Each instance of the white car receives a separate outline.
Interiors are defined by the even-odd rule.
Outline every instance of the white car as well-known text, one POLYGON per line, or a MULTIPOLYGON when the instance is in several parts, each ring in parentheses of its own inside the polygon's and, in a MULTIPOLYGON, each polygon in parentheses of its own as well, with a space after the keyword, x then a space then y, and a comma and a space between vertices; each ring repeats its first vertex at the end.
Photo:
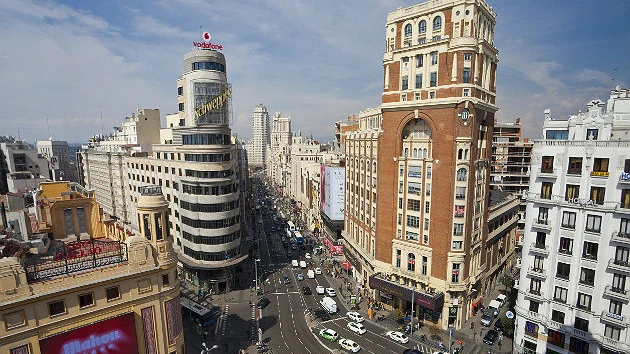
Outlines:
POLYGON ((325 293, 325 288, 323 286, 319 285, 316 288, 316 293, 322 295, 325 293))
POLYGON ((360 313, 356 312, 348 312, 347 315, 347 317, 353 321, 353 322, 360 323, 364 321, 365 320, 363 316, 360 313))
POLYGON ((354 353, 359 352, 361 348, 357 343, 349 339, 344 338, 339 341, 340 345, 343 349, 348 350, 354 353))
POLYGON ((306 253, 305 255, 305 259, 311 259, 312 258, 310 253, 306 253))
POLYGON ((329 287, 325 289, 326 293, 329 297, 335 297, 336 295, 336 293, 334 289, 329 287))
POLYGON ((362 324, 354 322, 349 322, 347 326, 348 329, 358 334, 362 334, 366 333, 367 330, 366 329, 362 324))
POLYGON ((320 275, 322 274, 322 272, 321 268, 318 267, 314 269, 315 273, 315 274, 320 275))
POLYGON ((386 336, 395 341, 403 344, 407 343, 409 340, 409 338, 407 336, 400 332, 396 331, 388 331, 387 333, 386 331, 386 336))

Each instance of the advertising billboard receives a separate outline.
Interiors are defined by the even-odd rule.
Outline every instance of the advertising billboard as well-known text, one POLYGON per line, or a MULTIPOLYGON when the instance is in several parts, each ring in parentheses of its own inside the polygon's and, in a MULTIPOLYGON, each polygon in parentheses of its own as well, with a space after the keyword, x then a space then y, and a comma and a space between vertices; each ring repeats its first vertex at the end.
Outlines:
POLYGON ((105 354, 138 354, 135 324, 134 313, 129 313, 119 316, 42 339, 39 343, 42 354, 90 354, 94 353, 105 354))
POLYGON ((322 165, 320 188, 322 190, 320 199, 322 212, 332 220, 344 220, 344 192, 345 170, 343 167, 335 167, 322 165))

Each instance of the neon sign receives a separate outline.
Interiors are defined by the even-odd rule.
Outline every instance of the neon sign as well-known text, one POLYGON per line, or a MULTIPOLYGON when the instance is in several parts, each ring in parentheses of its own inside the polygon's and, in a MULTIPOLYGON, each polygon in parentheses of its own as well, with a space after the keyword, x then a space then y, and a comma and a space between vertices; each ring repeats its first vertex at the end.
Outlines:
POLYGON ((200 117, 204 115, 211 110, 217 109, 222 107, 227 100, 232 97, 232 92, 230 88, 228 88, 214 98, 209 102, 203 104, 195 110, 195 116, 196 114, 195 120, 198 121, 200 117))
POLYGON ((118 341, 121 337, 119 330, 114 330, 98 336, 91 335, 88 339, 82 341, 76 340, 69 342, 63 345, 63 354, 78 354, 85 351, 89 351, 96 350, 102 347, 106 347, 118 341))
POLYGON ((223 48, 221 44, 214 44, 210 42, 211 37, 209 33, 208 32, 204 32, 202 36, 204 42, 193 42, 193 46, 197 48, 203 49, 218 50, 222 50, 223 48))

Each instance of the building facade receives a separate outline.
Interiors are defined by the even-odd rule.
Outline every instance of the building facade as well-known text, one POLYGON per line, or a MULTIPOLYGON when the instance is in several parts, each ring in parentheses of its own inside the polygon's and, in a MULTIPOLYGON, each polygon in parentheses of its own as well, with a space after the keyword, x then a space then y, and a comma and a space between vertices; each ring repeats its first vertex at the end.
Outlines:
POLYGON ((77 182, 77 174, 76 167, 72 162, 69 154, 67 141, 58 141, 50 139, 50 140, 37 141, 36 145, 38 154, 47 159, 48 158, 50 173, 54 181, 60 181, 64 180, 77 182))
POLYGON ((159 188, 144 189, 138 205, 139 216, 144 222, 138 231, 129 229, 110 219, 103 219, 95 199, 72 191, 68 182, 43 183, 38 201, 38 213, 42 216, 40 228, 44 233, 31 240, 31 248, 13 247, 10 257, 0 258, 0 318, 3 324, 0 328, 0 352, 12 354, 33 354, 95 352, 106 352, 112 354, 184 353, 184 339, 177 273, 177 257, 173 251, 171 235, 161 226, 167 224, 166 204, 159 188))
POLYGON ((526 196, 527 207, 520 279, 517 304, 514 349, 514 353, 630 353, 630 294, 626 280, 630 273, 630 153, 630 90, 614 89, 606 105, 600 100, 590 101, 586 110, 565 120, 552 119, 549 110, 545 111, 543 139, 534 141, 529 192, 526 196))
POLYGON ((36 149, 28 143, 21 141, 11 141, 8 139, 0 139, 0 194, 4 194, 8 192, 23 193, 37 188, 41 182, 44 182, 50 179, 49 166, 48 160, 40 155, 36 149))
POLYGON ((358 153, 358 159, 346 162, 361 167, 365 172, 346 173, 347 208, 358 216, 347 223, 344 237, 354 239, 350 243, 368 245, 366 255, 372 258, 367 282, 379 301, 412 313, 416 317, 444 328, 459 328, 470 315, 473 304, 479 301, 486 269, 487 206, 493 125, 495 112, 496 72, 498 52, 493 43, 496 12, 482 0, 462 1, 428 2, 397 10, 387 15, 386 32, 386 46, 383 60, 384 86, 381 109, 382 117, 376 144, 360 147, 367 151, 358 153), (377 196, 365 192, 375 184, 377 196), (374 232, 362 232, 374 221, 374 232))
MULTIPOLYGON (((161 186, 169 203, 170 221, 168 227, 174 236, 174 247, 179 259, 183 278, 195 284, 204 294, 229 291, 235 285, 248 252, 245 242, 244 198, 247 176, 247 157, 240 142, 231 135, 231 86, 227 80, 225 58, 222 53, 212 50, 195 50, 184 55, 184 73, 177 82, 179 113, 167 115, 167 127, 160 130, 160 144, 153 144, 149 156, 136 155, 125 158, 126 184, 132 201, 138 199, 141 186, 150 185, 161 186)), ((133 225, 137 224, 139 220, 132 220, 133 225)))
POLYGON ((267 150, 270 143, 270 125, 268 112, 265 106, 259 103, 255 108, 252 114, 252 137, 247 150, 249 161, 252 166, 261 167, 265 166, 265 162, 267 161, 267 150))
POLYGON ((291 180, 290 169, 290 152, 292 140, 291 123, 291 116, 283 117, 280 112, 276 112, 272 120, 272 125, 270 143, 267 155, 266 172, 267 176, 273 181, 275 187, 280 189, 280 193, 287 189, 291 180))

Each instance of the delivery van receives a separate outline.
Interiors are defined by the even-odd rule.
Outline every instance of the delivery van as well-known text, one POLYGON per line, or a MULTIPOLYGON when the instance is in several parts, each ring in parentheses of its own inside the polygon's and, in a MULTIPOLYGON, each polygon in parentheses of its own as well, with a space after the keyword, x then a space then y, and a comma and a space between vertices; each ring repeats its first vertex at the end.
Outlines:
POLYGON ((307 272, 307 277, 310 279, 314 279, 315 277, 315 273, 313 269, 309 269, 307 272))
POLYGON ((338 311, 336 302, 330 297, 325 297, 321 300, 320 304, 328 313, 333 314, 338 312, 336 311, 338 311))
POLYGON ((499 308, 501 307, 501 303, 500 302, 496 300, 492 300, 488 306, 488 311, 492 313, 495 317, 498 316, 499 312, 499 308))

